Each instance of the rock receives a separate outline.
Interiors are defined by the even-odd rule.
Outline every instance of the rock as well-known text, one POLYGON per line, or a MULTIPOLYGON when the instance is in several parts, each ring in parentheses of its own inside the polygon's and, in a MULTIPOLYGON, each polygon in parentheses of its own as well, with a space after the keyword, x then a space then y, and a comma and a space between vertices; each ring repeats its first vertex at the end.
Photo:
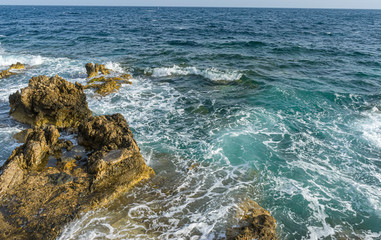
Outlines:
POLYGON ((21 146, 16 148, 6 162, 3 167, 0 168, 2 173, 0 176, 0 195, 10 188, 21 178, 23 178, 25 172, 29 170, 36 170, 40 168, 43 168, 43 164, 46 163, 49 156, 52 152, 53 146, 58 140, 59 134, 57 129, 53 126, 50 126, 45 129, 40 128, 36 127, 30 130, 25 143, 21 146))
POLYGON ((14 134, 13 138, 14 137, 19 143, 25 143, 28 136, 32 131, 33 133, 33 129, 27 129, 23 130, 18 133, 14 134))
POLYGON ((17 161, 20 167, 20 168, 28 170, 41 168, 44 161, 46 161, 49 156, 49 154, 53 152, 52 148, 57 142, 59 137, 59 133, 57 129, 53 126, 49 126, 44 129, 36 127, 28 134, 25 144, 15 149, 8 161, 17 161))
POLYGON ((26 141, 23 145, 15 149, 4 165, 0 169, 0 239, 56 239, 65 225, 81 214, 104 206, 141 181, 153 176, 154 172, 144 161, 127 123, 121 114, 91 117, 91 113, 88 109, 82 86, 69 83, 58 76, 51 78, 42 76, 31 79, 28 87, 17 93, 10 96, 12 117, 24 121, 27 116, 28 121, 36 126, 19 134, 19 137, 26 141), (71 141, 59 139, 60 134, 57 127, 46 123, 53 123, 60 127, 78 126, 78 142, 86 147, 91 152, 87 155, 83 152, 85 148, 79 145, 75 146, 71 141), (65 115, 70 120, 64 121, 59 116, 65 115), (60 113, 60 109, 66 109, 68 112, 60 113), (36 124, 42 122, 46 124, 36 124))
POLYGON ((0 73, 0 79, 11 76, 11 75, 15 75, 17 73, 13 73, 8 70, 2 70, 0 73))
POLYGON ((59 158, 57 161, 57 167, 62 171, 73 171, 75 167, 77 167, 76 159, 71 157, 62 157, 64 158, 59 158))
POLYGON ((9 68, 9 70, 15 69, 20 70, 25 68, 25 67, 22 63, 18 62, 16 64, 12 64, 9 68))
POLYGON ((99 95, 105 96, 111 93, 118 91, 122 84, 132 84, 132 82, 128 80, 132 78, 132 76, 128 74, 125 74, 118 77, 111 77, 107 78, 103 76, 98 78, 94 78, 89 81, 85 88, 92 88, 96 89, 96 93, 101 94, 99 95), (95 83, 98 82, 100 83, 95 83))
POLYGON ((41 76, 30 78, 28 87, 27 87, 9 96, 10 105, 11 109, 9 114, 17 121, 34 126, 44 126, 48 124, 54 125, 60 128, 74 128, 78 126, 81 121, 91 116, 91 112, 88 108, 86 97, 83 91, 83 86, 79 84, 73 84, 58 76, 53 77, 41 76))
POLYGON ((110 74, 110 69, 105 68, 105 66, 104 64, 100 64, 96 63, 94 66, 92 63, 88 63, 85 65, 87 73, 87 78, 91 78, 97 76, 99 73, 100 72, 104 75, 110 74))
POLYGON ((12 75, 15 75, 16 73, 9 71, 12 70, 20 70, 25 68, 23 64, 19 62, 15 63, 17 64, 13 64, 6 70, 2 70, 0 73, 0 79, 3 78, 8 77, 12 75))
POLYGON ((112 115, 94 116, 89 118, 88 121, 83 122, 78 128, 78 140, 79 144, 93 150, 99 149, 108 150, 113 150, 123 148, 128 148, 132 147, 138 149, 132 133, 124 117, 120 114, 114 114, 112 115))
POLYGON ((272 217, 270 213, 254 201, 248 200, 240 205, 240 208, 238 212, 238 217, 240 220, 238 224, 241 227, 230 229, 227 233, 227 239, 244 240, 255 240, 253 239, 262 240, 277 240, 276 229, 276 220, 272 217))

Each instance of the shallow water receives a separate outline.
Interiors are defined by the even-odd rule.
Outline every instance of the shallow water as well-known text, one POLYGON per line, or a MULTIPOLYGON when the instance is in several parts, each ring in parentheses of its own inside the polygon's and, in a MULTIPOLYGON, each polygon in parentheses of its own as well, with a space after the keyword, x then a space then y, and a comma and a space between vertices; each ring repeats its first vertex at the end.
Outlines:
POLYGON ((381 83, 381 12, 360 10, 235 9, 190 8, 58 7, 20 7, 0 6, 0 69, 18 61, 29 65, 26 72, 0 81, 0 163, 4 162, 17 144, 12 138, 13 134, 26 127, 8 118, 8 95, 27 85, 30 77, 42 74, 51 75, 59 74, 70 81, 84 83, 86 75, 84 65, 88 62, 102 62, 115 71, 130 73, 134 76, 132 85, 123 86, 119 92, 102 98, 87 90, 89 108, 97 114, 108 114, 120 112, 125 116, 148 164, 153 167, 157 175, 150 183, 140 185, 107 208, 87 214, 67 227, 60 239, 218 239, 224 237, 226 228, 232 225, 236 206, 247 198, 253 199, 271 212, 278 222, 278 232, 281 239, 381 239, 381 83))

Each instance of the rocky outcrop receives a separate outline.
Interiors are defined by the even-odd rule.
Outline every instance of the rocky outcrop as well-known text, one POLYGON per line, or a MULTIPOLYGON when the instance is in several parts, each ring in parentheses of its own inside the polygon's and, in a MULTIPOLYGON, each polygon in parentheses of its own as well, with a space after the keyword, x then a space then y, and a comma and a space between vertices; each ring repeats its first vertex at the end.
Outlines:
POLYGON ((92 117, 87 120, 81 124, 78 129, 78 140, 80 144, 91 149, 113 150, 123 148, 137 147, 131 131, 124 117, 120 114, 115 114, 113 115, 107 115, 92 117))
POLYGON ((133 138, 133 135, 124 117, 120 114, 92 117, 87 121, 82 123, 78 129, 78 140, 80 144, 94 151, 88 158, 88 169, 89 173, 93 174, 93 179, 91 189, 104 194, 117 194, 122 191, 139 181, 135 176, 141 176, 145 179, 154 174, 152 169, 145 165, 138 146, 133 138))
POLYGON ((104 64, 98 64, 97 62, 94 66, 92 63, 88 63, 85 65, 87 73, 87 78, 91 78, 97 76, 101 71, 101 74, 105 75, 110 74, 110 69, 107 69, 104 64))
POLYGON ((8 77, 12 75, 15 75, 16 73, 10 71, 13 70, 20 70, 25 68, 23 64, 19 62, 15 63, 17 64, 13 64, 6 70, 2 70, 0 73, 0 79, 3 78, 8 77))
POLYGON ((132 82, 128 80, 132 78, 132 76, 128 74, 125 74, 117 77, 107 77, 107 78, 103 76, 98 78, 94 78, 89 81, 85 88, 91 88, 95 89, 96 93, 101 94, 99 95, 105 96, 111 93, 116 92, 117 92, 122 85, 123 84, 132 84, 132 82))
POLYGON ((25 67, 22 63, 18 62, 16 64, 12 64, 9 68, 9 70, 15 69, 20 70, 25 68, 25 67))
POLYGON ((82 86, 72 84, 57 76, 53 78, 42 76, 30 81, 28 87, 10 97, 12 110, 11 115, 17 110, 19 116, 27 115, 35 127, 25 130, 21 133, 16 135, 24 144, 14 150, 8 160, 0 169, 0 239, 55 239, 61 231, 65 224, 76 218, 80 214, 104 206, 137 183, 154 175, 153 170, 146 165, 127 123, 121 114, 92 117, 83 94, 82 86), (79 145, 74 145, 71 141, 60 139, 59 129, 51 123, 60 126, 77 126, 78 139, 79 145), (68 117, 78 119, 65 125, 61 119, 57 116, 58 106, 66 112, 71 111, 68 117), (37 115, 41 119, 49 119, 43 124, 36 124, 37 115), (52 98, 53 94, 61 101, 62 105, 52 98), (83 115, 83 119, 76 118, 83 115), (85 105, 80 107, 80 103, 85 105))
POLYGON ((277 240, 276 229, 276 222, 275 218, 271 216, 271 214, 257 203, 251 200, 247 200, 241 204, 237 212, 237 217, 239 220, 238 227, 227 230, 227 239, 242 240, 277 240))
POLYGON ((57 126, 59 128, 74 128, 78 126, 82 120, 87 119, 91 114, 86 100, 86 96, 83 91, 83 85, 76 83, 75 85, 58 76, 53 77, 41 76, 30 78, 28 87, 27 87, 9 96, 10 105, 11 109, 10 114, 17 121, 34 126, 44 126, 50 124, 57 126))

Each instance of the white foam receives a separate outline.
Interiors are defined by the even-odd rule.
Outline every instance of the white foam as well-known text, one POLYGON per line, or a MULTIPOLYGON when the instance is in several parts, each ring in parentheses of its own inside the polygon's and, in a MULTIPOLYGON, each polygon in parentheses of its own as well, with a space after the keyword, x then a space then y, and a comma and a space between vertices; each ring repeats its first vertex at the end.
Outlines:
POLYGON ((232 81, 239 80, 242 76, 242 74, 237 71, 224 71, 214 68, 210 68, 203 70, 201 70, 195 67, 182 67, 175 65, 171 67, 163 67, 150 69, 146 69, 145 73, 148 74, 152 74, 153 77, 179 76, 184 75, 197 75, 202 76, 213 81, 232 81))
POLYGON ((358 127, 359 129, 362 133, 364 138, 368 140, 369 142, 373 144, 379 148, 381 148, 381 113, 377 108, 373 108, 371 112, 365 113, 365 115, 366 119, 360 122, 359 121, 358 127))
POLYGON ((43 64, 46 59, 38 55, 39 56, 27 55, 3 55, 3 53, 0 57, 0 67, 8 67, 12 64, 14 64, 18 62, 20 62, 27 65, 34 66, 43 64))
POLYGON ((115 62, 110 62, 112 61, 105 63, 105 67, 112 70, 112 71, 120 73, 124 73, 125 72, 119 63, 115 62))

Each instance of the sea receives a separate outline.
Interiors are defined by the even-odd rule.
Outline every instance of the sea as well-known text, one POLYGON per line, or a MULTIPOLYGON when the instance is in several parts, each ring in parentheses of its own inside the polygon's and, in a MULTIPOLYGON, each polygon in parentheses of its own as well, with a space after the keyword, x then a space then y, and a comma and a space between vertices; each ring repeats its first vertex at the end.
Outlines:
POLYGON ((224 239, 228 229, 237 227, 237 210, 242 203, 250 199, 257 202, 276 218, 278 239, 381 239, 381 10, 273 9, 255 8, 186 8, 152 7, 6 6, 0 6, 0 69, 5 69, 17 61, 26 64, 26 70, 16 75, 0 80, 0 164, 4 163, 14 148, 20 145, 11 136, 27 127, 9 117, 9 95, 26 86, 31 77, 41 75, 53 76, 57 74, 72 82, 86 83, 85 63, 103 63, 115 73, 128 73, 133 76, 132 85, 125 85, 116 93, 102 97, 90 90, 86 90, 89 107, 96 115, 120 113, 126 118, 147 164, 153 168, 157 175, 150 181, 140 184, 105 208, 86 213, 66 227, 58 239, 224 239))

